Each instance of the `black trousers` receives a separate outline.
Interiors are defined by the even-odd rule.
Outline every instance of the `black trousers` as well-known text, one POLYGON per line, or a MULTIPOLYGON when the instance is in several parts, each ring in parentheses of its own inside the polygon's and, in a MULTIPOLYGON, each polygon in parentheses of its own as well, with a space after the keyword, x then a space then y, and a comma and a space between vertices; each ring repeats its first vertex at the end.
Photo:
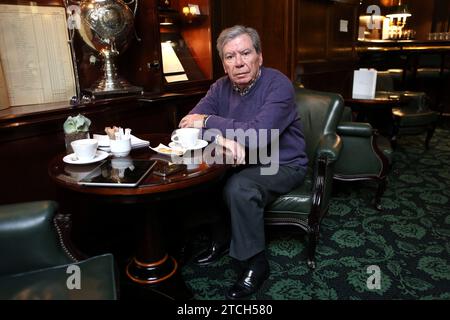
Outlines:
POLYGON ((306 171, 302 168, 295 168, 287 166, 280 166, 278 172, 274 175, 261 175, 261 166, 251 166, 239 170, 231 175, 227 180, 223 189, 224 199, 230 213, 231 223, 231 233, 230 256, 240 261, 244 261, 265 250, 264 209, 268 204, 275 200, 278 195, 287 193, 303 182, 306 171))

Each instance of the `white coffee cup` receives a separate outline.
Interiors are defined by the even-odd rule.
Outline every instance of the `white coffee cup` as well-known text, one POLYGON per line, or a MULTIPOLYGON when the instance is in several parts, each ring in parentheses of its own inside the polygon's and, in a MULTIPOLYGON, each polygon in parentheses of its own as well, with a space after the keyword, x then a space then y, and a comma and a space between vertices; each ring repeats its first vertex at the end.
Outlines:
POLYGON ((81 161, 87 161, 91 160, 95 157, 97 150, 98 144, 97 140, 93 139, 79 139, 81 140, 76 140, 72 142, 71 141, 71 145, 77 158, 81 161))
POLYGON ((110 140, 110 148, 113 155, 117 157, 123 157, 128 156, 131 150, 131 140, 129 137, 128 139, 114 140, 110 140))
POLYGON ((175 130, 175 131, 171 138, 172 141, 181 145, 183 148, 190 149, 194 148, 196 146, 199 139, 200 129, 194 128, 183 128, 175 130))

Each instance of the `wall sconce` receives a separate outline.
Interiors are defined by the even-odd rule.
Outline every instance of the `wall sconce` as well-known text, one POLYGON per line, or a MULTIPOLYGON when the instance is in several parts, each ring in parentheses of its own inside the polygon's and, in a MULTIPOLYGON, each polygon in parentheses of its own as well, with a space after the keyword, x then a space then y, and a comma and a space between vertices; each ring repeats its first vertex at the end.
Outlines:
POLYGON ((182 8, 182 11, 185 16, 191 15, 195 16, 196 15, 200 15, 200 10, 198 5, 189 4, 189 5, 182 8))
POLYGON ((182 8, 182 12, 185 18, 185 21, 190 24, 194 22, 192 21, 197 21, 201 15, 200 13, 199 6, 197 5, 189 5, 182 8))
POLYGON ((186 6, 182 8, 182 11, 185 16, 186 16, 193 15, 191 16, 200 15, 198 6, 194 5, 189 5, 191 6, 186 6))

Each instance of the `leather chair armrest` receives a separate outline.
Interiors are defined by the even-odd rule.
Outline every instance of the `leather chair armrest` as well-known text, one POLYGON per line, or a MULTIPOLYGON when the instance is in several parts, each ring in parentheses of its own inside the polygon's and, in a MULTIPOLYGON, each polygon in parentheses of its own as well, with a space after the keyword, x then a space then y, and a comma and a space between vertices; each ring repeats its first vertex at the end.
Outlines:
POLYGON ((327 134, 323 136, 319 142, 319 146, 318 146, 316 155, 319 159, 321 157, 325 157, 327 158, 329 163, 336 161, 339 157, 339 154, 342 147, 342 143, 341 139, 338 135, 333 133, 334 134, 327 134))
POLYGON ((369 123, 357 122, 343 122, 338 125, 337 129, 337 133, 340 135, 345 136, 366 137, 371 137, 374 133, 374 131, 372 127, 369 123))
POLYGON ((116 267, 113 256, 110 253, 93 257, 74 264, 66 264, 58 265, 47 268, 29 271, 24 273, 7 275, 0 278, 0 300, 12 299, 13 300, 117 300, 118 294, 116 267), (80 268, 81 284, 81 289, 70 290, 67 285, 68 279, 71 275, 67 273, 68 267, 75 265, 80 268))

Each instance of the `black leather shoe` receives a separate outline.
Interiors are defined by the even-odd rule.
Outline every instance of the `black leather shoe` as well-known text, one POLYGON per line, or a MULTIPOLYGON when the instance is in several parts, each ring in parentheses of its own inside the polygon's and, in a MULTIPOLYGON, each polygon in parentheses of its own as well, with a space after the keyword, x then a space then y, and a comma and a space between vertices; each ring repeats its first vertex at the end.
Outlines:
POLYGON ((254 270, 250 268, 246 270, 238 281, 230 288, 226 294, 226 298, 231 300, 235 300, 244 299, 248 297, 254 293, 258 291, 258 290, 264 282, 269 276, 269 270, 268 266, 261 270, 254 270))
POLYGON ((203 266, 208 265, 216 261, 223 256, 229 252, 229 245, 221 245, 216 242, 212 242, 209 248, 194 258, 194 262, 195 264, 203 266))

